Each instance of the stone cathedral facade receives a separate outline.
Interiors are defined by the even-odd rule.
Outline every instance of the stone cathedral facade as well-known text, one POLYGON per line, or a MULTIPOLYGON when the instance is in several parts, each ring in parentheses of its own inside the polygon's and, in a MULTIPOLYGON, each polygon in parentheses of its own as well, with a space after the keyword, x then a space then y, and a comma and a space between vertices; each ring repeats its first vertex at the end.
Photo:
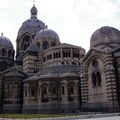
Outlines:
POLYGON ((91 111, 112 112, 119 111, 120 103, 120 31, 112 27, 106 26, 99 29, 95 31, 91 37, 90 44, 90 50, 86 53, 84 48, 66 43, 61 43, 59 37, 57 33, 51 29, 48 29, 47 25, 37 18, 37 9, 34 4, 30 11, 31 15, 30 19, 26 20, 21 26, 18 32, 16 43, 16 57, 14 60, 15 51, 12 44, 10 40, 2 35, 0 37, 0 113, 72 113, 80 111, 91 111))

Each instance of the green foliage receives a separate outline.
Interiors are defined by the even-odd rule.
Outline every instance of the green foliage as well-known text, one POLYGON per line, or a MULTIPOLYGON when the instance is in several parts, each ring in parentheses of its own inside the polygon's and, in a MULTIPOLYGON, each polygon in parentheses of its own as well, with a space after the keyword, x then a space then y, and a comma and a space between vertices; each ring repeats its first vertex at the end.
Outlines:
POLYGON ((47 118, 60 117, 70 116, 71 115, 60 114, 56 115, 58 114, 0 114, 0 118, 47 118))

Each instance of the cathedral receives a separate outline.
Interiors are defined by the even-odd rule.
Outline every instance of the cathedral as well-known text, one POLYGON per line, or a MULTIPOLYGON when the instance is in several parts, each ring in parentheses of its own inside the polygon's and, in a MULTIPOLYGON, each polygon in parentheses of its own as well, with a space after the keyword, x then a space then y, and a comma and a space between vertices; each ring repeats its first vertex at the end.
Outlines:
POLYGON ((30 11, 31 15, 29 19, 22 23, 21 27, 19 29, 16 40, 16 56, 13 45, 9 39, 1 34, 0 39, 0 113, 38 113, 45 114, 68 113, 76 113, 79 111, 88 111, 111 112, 115 112, 120 110, 120 45, 120 31, 115 28, 107 26, 102 27, 95 31, 92 35, 90 41, 90 50, 86 53, 84 48, 66 43, 61 43, 59 36, 54 30, 48 28, 46 24, 37 18, 37 9, 34 4, 30 11))

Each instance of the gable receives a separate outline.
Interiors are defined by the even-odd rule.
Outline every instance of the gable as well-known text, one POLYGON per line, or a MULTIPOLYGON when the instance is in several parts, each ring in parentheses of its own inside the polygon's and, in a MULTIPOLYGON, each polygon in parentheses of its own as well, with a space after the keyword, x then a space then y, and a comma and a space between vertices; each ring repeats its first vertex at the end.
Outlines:
POLYGON ((28 76, 27 75, 21 71, 19 70, 15 67, 8 69, 0 73, 0 76, 6 76, 11 77, 12 76, 16 77, 20 77, 24 78, 28 76))
POLYGON ((101 59, 102 60, 104 58, 105 54, 105 52, 101 50, 95 48, 91 48, 87 53, 85 56, 83 60, 83 64, 85 65, 89 65, 89 63, 90 63, 92 59, 101 59))

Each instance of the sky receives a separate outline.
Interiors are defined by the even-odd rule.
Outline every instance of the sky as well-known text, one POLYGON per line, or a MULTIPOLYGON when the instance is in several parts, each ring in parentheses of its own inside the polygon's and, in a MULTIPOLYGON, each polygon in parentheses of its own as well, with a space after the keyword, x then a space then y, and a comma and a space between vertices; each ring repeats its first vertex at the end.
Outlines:
MULTIPOLYGON (((38 19, 42 20, 48 27, 58 33, 61 42, 63 43, 67 43, 83 47, 84 48, 85 48, 87 52, 89 50, 90 42, 91 35, 98 29, 103 26, 111 26, 116 28, 120 30, 120 0, 35 0, 35 6, 37 7, 38 11, 38 19)), ((0 33, 3 33, 3 35, 10 39, 14 46, 14 49, 16 49, 16 40, 18 31, 20 27, 24 21, 30 18, 30 9, 32 8, 33 4, 33 0, 0 0, 0 33)))

